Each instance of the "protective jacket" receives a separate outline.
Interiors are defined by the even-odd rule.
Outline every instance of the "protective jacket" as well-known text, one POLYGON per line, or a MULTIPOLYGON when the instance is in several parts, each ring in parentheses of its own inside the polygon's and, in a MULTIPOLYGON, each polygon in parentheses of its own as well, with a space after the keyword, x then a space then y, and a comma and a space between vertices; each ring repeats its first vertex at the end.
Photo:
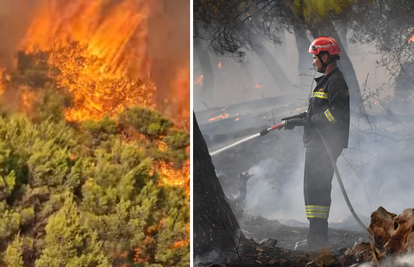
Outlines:
POLYGON ((317 84, 309 101, 308 111, 306 116, 310 122, 310 126, 305 125, 304 128, 303 142, 305 147, 316 146, 323 146, 323 142, 314 127, 318 127, 319 132, 324 135, 330 147, 335 148, 347 148, 348 144, 350 117, 349 101, 350 95, 349 90, 342 73, 337 67, 325 76, 314 78, 317 84))

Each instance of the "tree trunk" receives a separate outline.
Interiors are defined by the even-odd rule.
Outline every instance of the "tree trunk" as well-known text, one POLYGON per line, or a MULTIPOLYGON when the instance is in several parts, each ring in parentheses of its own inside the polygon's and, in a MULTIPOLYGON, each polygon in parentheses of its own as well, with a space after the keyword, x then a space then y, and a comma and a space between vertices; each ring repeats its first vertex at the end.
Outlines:
POLYGON ((203 83, 201 91, 199 95, 195 97, 197 101, 203 101, 206 105, 214 104, 214 75, 209 55, 208 51, 200 44, 194 46, 194 50, 199 60, 202 73, 203 77, 203 83))
POLYGON ((285 93, 290 91, 290 92, 294 89, 296 89, 288 77, 287 77, 282 68, 278 63, 272 54, 264 47, 263 43, 261 43, 257 37, 254 42, 253 40, 252 42, 254 50, 260 59, 266 67, 277 85, 280 91, 285 93))
POLYGON ((348 42, 347 38, 348 26, 346 25, 340 25, 338 31, 338 35, 340 36, 341 44, 342 42, 341 52, 344 51, 348 51, 348 42))
POLYGON ((287 53, 286 38, 285 32, 280 33, 278 36, 280 43, 280 44, 274 46, 272 52, 275 58, 281 58, 285 57, 287 53))
POLYGON ((298 51, 299 59, 298 68, 300 76, 300 82, 302 86, 311 86, 312 82, 314 71, 310 70, 312 67, 312 55, 307 52, 311 43, 306 35, 306 31, 303 25, 299 23, 295 26, 294 30, 296 45, 298 51))
POLYGON ((244 238, 237 221, 227 201, 214 169, 209 152, 198 125, 194 113, 193 126, 193 140, 194 144, 193 153, 193 199, 194 203, 193 218, 193 246, 194 256, 201 256, 206 254, 213 250, 217 250, 225 254, 230 250, 236 250, 239 237, 244 238))

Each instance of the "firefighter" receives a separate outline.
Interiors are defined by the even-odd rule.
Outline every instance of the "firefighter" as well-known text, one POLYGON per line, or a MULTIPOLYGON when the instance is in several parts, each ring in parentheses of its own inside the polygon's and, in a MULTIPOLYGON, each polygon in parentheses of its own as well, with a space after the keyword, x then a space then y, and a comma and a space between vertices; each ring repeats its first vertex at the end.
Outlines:
POLYGON ((316 86, 310 99, 307 111, 295 116, 281 119, 286 121, 285 130, 290 130, 297 126, 304 126, 303 142, 306 149, 304 177, 304 194, 306 215, 309 222, 309 229, 306 240, 296 243, 295 250, 308 250, 315 251, 319 248, 329 246, 328 229, 328 220, 331 202, 331 190, 334 171, 327 150, 320 136, 324 139, 335 161, 348 145, 350 114, 349 104, 350 94, 342 72, 338 69, 336 61, 340 59, 340 50, 336 41, 330 37, 323 36, 315 39, 310 46, 308 51, 313 57, 313 64, 319 72, 324 74, 316 79, 316 86))

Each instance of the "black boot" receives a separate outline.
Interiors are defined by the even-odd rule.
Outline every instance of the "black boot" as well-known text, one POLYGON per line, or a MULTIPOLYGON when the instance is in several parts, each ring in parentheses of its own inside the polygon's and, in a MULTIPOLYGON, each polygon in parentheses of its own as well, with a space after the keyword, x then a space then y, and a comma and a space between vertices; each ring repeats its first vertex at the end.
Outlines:
POLYGON ((327 219, 313 218, 309 218, 310 223, 307 238, 306 240, 300 241, 295 244, 294 250, 307 251, 311 251, 315 252, 322 248, 326 248, 330 246, 328 234, 328 224, 327 219))
POLYGON ((307 237, 308 244, 311 251, 316 251, 321 248, 324 248, 329 247, 328 227, 328 223, 327 219, 315 218, 310 218, 309 221, 310 221, 309 230, 307 237))

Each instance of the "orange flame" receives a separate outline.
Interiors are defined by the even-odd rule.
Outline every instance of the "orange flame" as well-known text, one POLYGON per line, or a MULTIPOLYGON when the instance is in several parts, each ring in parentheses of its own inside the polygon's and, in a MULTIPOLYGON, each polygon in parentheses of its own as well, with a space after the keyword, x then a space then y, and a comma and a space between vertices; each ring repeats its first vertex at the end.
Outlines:
POLYGON ((239 119, 240 118, 236 118, 235 121, 238 121, 239 119))
POLYGON ((258 89, 263 87, 263 86, 258 84, 253 88, 258 89))
POLYGON ((217 117, 210 118, 209 121, 212 121, 220 118, 223 119, 227 118, 229 115, 230 114, 225 113, 225 114, 217 116, 217 117))
POLYGON ((68 44, 71 40, 87 45, 87 52, 104 60, 105 64, 101 66, 101 70, 106 73, 119 74, 124 74, 131 63, 137 52, 142 64, 140 64, 148 70, 148 60, 146 57, 146 46, 143 41, 136 47, 132 41, 145 40, 147 33, 146 29, 148 10, 148 5, 146 1, 126 0, 107 11, 100 1, 88 1, 76 0, 62 6, 61 1, 55 0, 51 0, 49 4, 42 7, 37 17, 31 25, 22 46, 26 51, 30 52, 37 49, 44 50, 48 50, 54 46, 60 44, 68 44))
MULTIPOLYGON (((150 0, 99 1, 72 0, 74 1, 47 0, 35 12, 35 16, 28 28, 26 34, 19 45, 18 49, 28 53, 46 52, 48 63, 60 71, 55 73, 49 73, 54 79, 55 87, 67 90, 72 96, 72 104, 65 112, 65 116, 68 121, 79 121, 89 119, 97 120, 106 115, 113 117, 129 106, 141 105, 150 108, 154 108, 155 84, 151 79, 150 71, 151 65, 147 49, 149 4, 150 0)), ((173 84, 174 101, 181 107, 175 114, 179 117, 189 118, 189 68, 176 69, 173 84)), ((184 186, 189 192, 189 168, 181 168, 179 175, 170 165, 163 168, 169 184, 184 186)), ((23 108, 29 112, 37 96, 36 91, 22 88, 21 100, 23 108)), ((4 69, 0 69, 0 93, 4 90, 5 78, 4 69)))
MULTIPOLYGON (((409 44, 412 42, 414 42, 414 33, 408 41, 408 45, 409 44)), ((413 31, 409 29, 408 32, 410 33, 413 31)))
MULTIPOLYGON (((187 67, 181 67, 176 70, 175 74, 175 78, 173 83, 173 87, 172 94, 175 97, 172 97, 171 104, 176 107, 173 113, 179 119, 182 124, 186 124, 188 133, 190 130, 190 96, 189 92, 190 84, 190 69, 187 67)), ((177 125, 179 123, 174 123, 177 125)))
MULTIPOLYGON (((139 0, 107 1, 95 1, 74 0, 70 1, 48 0, 38 9, 19 48, 27 53, 44 52, 49 53, 48 63, 61 71, 57 73, 51 73, 56 83, 56 88, 65 88, 72 96, 72 106, 65 111, 65 116, 68 121, 79 121, 89 119, 97 120, 106 115, 113 117, 126 108, 130 106, 142 105, 151 108, 155 107, 154 100, 156 89, 150 75, 151 63, 147 52, 149 0, 139 0)), ((176 112, 177 116, 189 118, 189 68, 177 69, 173 82, 174 88, 174 101, 181 105, 181 109, 176 112)), ((189 190, 189 168, 184 168, 177 170, 170 166, 160 166, 170 184, 183 185, 189 190)), ((28 90, 23 90, 22 102, 26 110, 30 110, 30 106, 36 96, 28 90)))
POLYGON ((3 81, 4 83, 3 78, 3 74, 5 70, 5 68, 0 68, 0 95, 3 94, 4 90, 3 81))
POLYGON ((150 64, 147 54, 146 42, 141 42, 147 38, 147 30, 148 2, 143 0, 125 0, 110 8, 104 6, 101 1, 86 1, 78 0, 67 2, 51 0, 39 9, 37 14, 20 46, 27 52, 44 51, 50 51, 49 63, 62 71, 56 78, 59 87, 66 88, 73 96, 73 105, 66 113, 66 119, 73 120, 98 119, 107 114, 114 115, 121 111, 126 107, 140 103, 147 106, 152 106, 155 85, 148 78, 150 64), (138 66, 142 76, 148 80, 143 81, 133 81, 128 76, 129 69, 138 66))
MULTIPOLYGON (((58 88, 65 88, 72 96, 72 106, 66 110, 65 116, 68 121, 79 121, 89 119, 97 120, 106 115, 113 117, 129 106, 143 105, 149 108, 154 108, 155 85, 150 76, 151 63, 147 51, 149 4, 151 0, 126 0, 120 1, 74 0, 70 1, 48 0, 37 10, 35 18, 31 23, 25 36, 18 48, 28 53, 45 52, 49 55, 47 59, 50 65, 59 69, 60 73, 51 73, 58 88)), ((155 168, 162 174, 162 183, 186 187, 188 196, 190 192, 190 174, 189 159, 182 168, 178 169, 168 163, 161 163, 155 168)), ((177 69, 173 82, 174 88, 174 100, 182 105, 179 116, 189 117, 189 68, 177 69)), ((29 90, 23 90, 22 99, 23 106, 28 109, 36 96, 34 92, 29 90)), ((0 93, 3 89, 3 75, 4 69, 0 69, 0 93)), ((177 242, 173 247, 177 248, 190 242, 186 240, 177 242)), ((166 149, 166 144, 158 143, 159 149, 166 149)), ((136 255, 140 255, 140 251, 136 251, 136 255)))
POLYGON ((173 248, 176 249, 180 248, 186 245, 187 243, 187 241, 186 241, 180 240, 182 241, 178 241, 173 244, 173 248))
POLYGON ((222 65, 220 61, 218 64, 219 69, 220 67, 221 69, 221 65, 222 65))
POLYGON ((191 162, 187 161, 182 168, 176 168, 171 164, 163 162, 159 163, 158 169, 161 175, 162 180, 160 185, 162 185, 162 183, 186 186, 188 197, 190 194, 190 163, 191 162))
POLYGON ((197 84, 201 86, 203 86, 203 75, 201 75, 194 81, 194 85, 198 85, 197 84))

